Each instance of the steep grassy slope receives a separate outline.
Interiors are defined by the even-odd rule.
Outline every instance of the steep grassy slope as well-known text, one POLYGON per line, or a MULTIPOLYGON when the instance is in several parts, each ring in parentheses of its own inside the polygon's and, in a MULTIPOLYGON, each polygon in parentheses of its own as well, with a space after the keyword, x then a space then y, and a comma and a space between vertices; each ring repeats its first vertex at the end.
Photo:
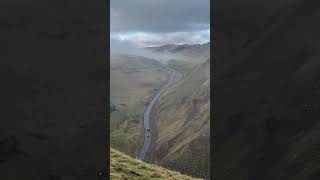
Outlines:
POLYGON ((195 67, 191 73, 166 92, 160 100, 154 119, 158 133, 157 136, 156 144, 153 148, 153 152, 151 156, 152 161, 178 171, 199 177, 208 178, 209 176, 209 172, 210 130, 209 112, 210 96, 209 88, 210 84, 210 61, 209 60, 195 67))
POLYGON ((191 178, 193 177, 183 175, 177 172, 173 171, 157 166, 149 164, 146 163, 130 157, 112 148, 110 150, 110 179, 115 180, 122 180, 126 179, 135 180, 148 180, 152 179, 159 180, 198 180, 195 178, 191 178))
POLYGON ((244 1, 238 2, 230 0, 217 2, 217 19, 224 19, 224 22, 217 23, 217 39, 215 78, 216 93, 214 98, 215 104, 213 108, 215 112, 214 130, 215 138, 214 142, 216 162, 214 174, 217 179, 230 180, 234 179, 245 180, 266 180, 273 179, 278 180, 319 179, 320 173, 320 158, 319 154, 320 142, 319 134, 320 104, 320 94, 319 90, 320 80, 320 37, 319 33, 320 27, 320 2, 315 0, 279 1, 244 1), (235 16, 234 12, 251 14, 250 19, 245 16, 235 16), (222 32, 226 29, 230 29, 230 32, 222 32), (228 39, 228 43, 224 43, 223 39, 228 39))
POLYGON ((111 111, 110 126, 111 130, 110 145, 115 148, 120 150, 133 157, 136 157, 143 144, 143 122, 142 115, 150 98, 155 92, 165 81, 168 77, 168 72, 159 62, 141 57, 129 55, 114 55, 111 57, 110 78, 110 89, 111 111))

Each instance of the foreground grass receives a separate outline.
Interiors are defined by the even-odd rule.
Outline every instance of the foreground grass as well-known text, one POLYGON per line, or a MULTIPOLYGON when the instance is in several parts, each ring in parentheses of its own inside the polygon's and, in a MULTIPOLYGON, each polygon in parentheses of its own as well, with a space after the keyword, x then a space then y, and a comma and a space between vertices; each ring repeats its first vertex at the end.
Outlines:
POLYGON ((177 172, 173 171, 154 165, 148 164, 144 162, 132 158, 112 148, 110 148, 110 178, 113 180, 127 180, 125 179, 132 180, 147 180, 151 179, 164 180, 195 180, 198 178, 191 178, 193 177, 183 175, 177 172))

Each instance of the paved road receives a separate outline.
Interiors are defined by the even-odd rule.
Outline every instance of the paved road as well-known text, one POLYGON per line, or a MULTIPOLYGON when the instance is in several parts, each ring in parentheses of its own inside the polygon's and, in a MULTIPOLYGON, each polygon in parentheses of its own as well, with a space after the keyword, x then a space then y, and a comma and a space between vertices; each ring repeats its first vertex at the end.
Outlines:
POLYGON ((173 69, 170 77, 165 84, 161 86, 161 87, 148 106, 143 116, 144 122, 144 143, 142 148, 138 157, 138 159, 143 160, 144 160, 146 154, 148 150, 151 140, 151 133, 152 129, 150 129, 149 123, 149 119, 150 113, 155 104, 159 98, 167 89, 174 81, 174 76, 175 78, 176 73, 173 69), (149 131, 146 130, 149 129, 149 131), (149 138, 148 136, 149 134, 149 138))

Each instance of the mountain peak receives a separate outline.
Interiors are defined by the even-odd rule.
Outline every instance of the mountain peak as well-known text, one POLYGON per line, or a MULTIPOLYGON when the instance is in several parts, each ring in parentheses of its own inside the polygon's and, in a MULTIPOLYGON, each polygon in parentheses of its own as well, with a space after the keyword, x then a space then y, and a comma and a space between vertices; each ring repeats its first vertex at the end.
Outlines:
POLYGON ((182 45, 174 44, 166 44, 159 46, 150 47, 146 47, 145 49, 153 52, 162 52, 177 53, 183 51, 194 50, 208 47, 209 45, 210 47, 210 42, 206 42, 208 43, 200 44, 180 44, 182 45))

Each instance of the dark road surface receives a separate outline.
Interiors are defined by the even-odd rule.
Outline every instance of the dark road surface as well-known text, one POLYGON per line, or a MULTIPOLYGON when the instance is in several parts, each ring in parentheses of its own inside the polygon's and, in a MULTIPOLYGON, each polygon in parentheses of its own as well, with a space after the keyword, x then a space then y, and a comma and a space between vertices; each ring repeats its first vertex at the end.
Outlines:
POLYGON ((150 113, 155 104, 162 94, 167 90, 169 86, 173 84, 176 73, 173 69, 170 77, 164 85, 162 85, 160 89, 154 97, 148 106, 143 116, 144 122, 144 143, 142 148, 138 157, 138 159, 143 160, 144 160, 146 154, 148 150, 151 140, 151 133, 152 129, 150 129, 149 123, 149 119, 150 113), (149 129, 149 131, 146 130, 149 129))

